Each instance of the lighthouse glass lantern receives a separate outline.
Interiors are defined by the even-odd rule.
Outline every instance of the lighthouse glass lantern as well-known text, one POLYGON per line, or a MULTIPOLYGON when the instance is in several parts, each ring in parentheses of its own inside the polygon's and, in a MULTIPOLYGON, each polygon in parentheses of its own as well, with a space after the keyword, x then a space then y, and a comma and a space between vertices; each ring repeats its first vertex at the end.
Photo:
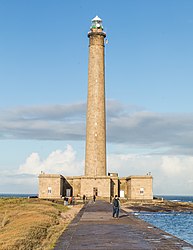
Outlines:
POLYGON ((102 22, 102 21, 97 15, 96 17, 92 19, 92 24, 91 29, 103 29, 102 22))

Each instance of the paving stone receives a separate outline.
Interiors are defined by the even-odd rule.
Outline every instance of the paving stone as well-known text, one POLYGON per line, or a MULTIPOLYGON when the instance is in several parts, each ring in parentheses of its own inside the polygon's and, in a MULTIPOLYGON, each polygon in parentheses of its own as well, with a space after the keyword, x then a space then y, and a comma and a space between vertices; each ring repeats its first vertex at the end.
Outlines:
POLYGON ((67 249, 72 250, 92 250, 96 249, 105 250, 115 249, 124 250, 137 250, 141 249, 148 250, 173 250, 177 249, 188 250, 193 250, 193 246, 145 222, 122 210, 121 209, 120 219, 112 218, 112 205, 107 202, 98 200, 94 203, 91 201, 87 204, 84 207, 63 233, 56 244, 55 250, 67 249))

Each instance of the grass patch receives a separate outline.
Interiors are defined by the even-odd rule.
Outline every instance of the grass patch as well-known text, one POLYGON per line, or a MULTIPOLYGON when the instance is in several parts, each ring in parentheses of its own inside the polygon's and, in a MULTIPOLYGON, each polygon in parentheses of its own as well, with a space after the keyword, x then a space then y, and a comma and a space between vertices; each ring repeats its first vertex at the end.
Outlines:
POLYGON ((0 198, 0 228, 1 232, 0 237, 0 249, 13 250, 18 249, 22 250, 26 249, 31 250, 36 249, 47 250, 52 249, 56 241, 65 228, 77 212, 80 210, 81 206, 75 206, 70 209, 60 204, 50 201, 43 200, 37 199, 15 198, 0 198))
POLYGON ((5 213, 2 220, 1 227, 3 227, 9 223, 9 219, 6 211, 5 213))

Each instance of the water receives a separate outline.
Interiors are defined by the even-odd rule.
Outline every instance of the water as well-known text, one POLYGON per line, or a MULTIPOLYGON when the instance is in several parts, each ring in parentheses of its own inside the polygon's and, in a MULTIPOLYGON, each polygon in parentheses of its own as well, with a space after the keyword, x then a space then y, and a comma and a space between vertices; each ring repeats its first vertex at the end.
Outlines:
MULTIPOLYGON (((162 213, 158 212, 139 212, 138 217, 159 228, 166 232, 167 232, 189 243, 193 245, 193 213, 191 212, 167 212, 162 213)), ((159 196, 162 197, 168 200, 174 201, 178 201, 193 202, 193 196, 159 196)))
POLYGON ((193 202, 193 196, 181 196, 175 195, 177 196, 165 195, 156 195, 156 197, 162 198, 166 200, 175 201, 189 202, 193 202))
POLYGON ((14 198, 25 198, 30 197, 37 196, 37 194, 1 194, 0 192, 0 198, 9 198, 13 197, 14 198))

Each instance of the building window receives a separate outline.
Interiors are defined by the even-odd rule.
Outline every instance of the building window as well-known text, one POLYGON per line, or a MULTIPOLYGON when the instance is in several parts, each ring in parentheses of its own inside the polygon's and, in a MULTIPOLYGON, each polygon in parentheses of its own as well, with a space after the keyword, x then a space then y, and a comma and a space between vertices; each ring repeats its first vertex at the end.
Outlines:
POLYGON ((52 192, 52 188, 50 187, 48 187, 48 194, 51 194, 52 192))
POLYGON ((140 188, 140 194, 143 195, 144 193, 144 188, 140 188))

